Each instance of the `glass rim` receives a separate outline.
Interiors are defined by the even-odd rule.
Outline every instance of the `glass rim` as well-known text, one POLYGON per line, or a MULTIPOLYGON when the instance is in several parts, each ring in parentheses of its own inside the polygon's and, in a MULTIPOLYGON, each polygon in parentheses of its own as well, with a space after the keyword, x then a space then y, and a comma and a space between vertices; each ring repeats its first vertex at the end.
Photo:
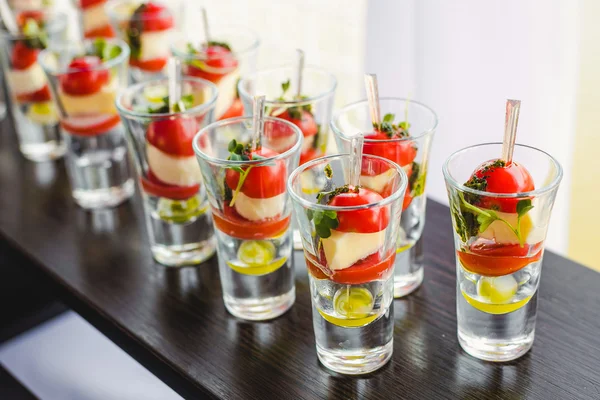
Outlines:
MULTIPOLYGON (((436 131, 439 121, 437 114, 432 108, 421 102, 406 98, 396 97, 380 97, 380 101, 390 101, 388 100, 399 101, 405 103, 413 104, 426 110, 432 114, 434 121, 432 127, 417 134, 406 137, 385 139, 384 140, 364 138, 364 143, 383 143, 406 142, 432 135, 436 131)), ((349 139, 349 135, 345 134, 337 125, 335 121, 337 120, 339 116, 353 109, 364 105, 368 108, 368 100, 364 99, 346 105, 334 113, 331 119, 330 126, 335 135, 349 139)))
POLYGON ((103 40, 110 44, 118 45, 121 49, 121 53, 116 57, 100 64, 100 65, 90 68, 80 69, 82 68, 54 68, 44 61, 47 56, 52 53, 58 53, 61 55, 73 45, 82 45, 83 49, 85 49, 87 44, 94 43, 97 39, 86 39, 79 41, 69 41, 58 46, 54 46, 43 50, 39 52, 37 59, 43 70, 47 73, 54 76, 62 75, 86 71, 100 71, 112 68, 128 60, 130 53, 130 49, 126 42, 118 38, 103 38, 103 40))
MULTIPOLYGON (((298 100, 289 100, 281 101, 265 99, 265 105, 270 106, 279 106, 289 108, 289 107, 306 105, 313 103, 331 96, 334 94, 337 87, 337 80, 334 74, 321 67, 310 65, 304 66, 304 71, 311 71, 321 73, 329 77, 332 83, 328 89, 324 90, 316 95, 298 100)), ((294 70, 294 68, 292 64, 281 65, 281 66, 264 69, 255 72, 240 79, 237 85, 238 92, 240 97, 253 98, 253 95, 247 92, 243 86, 244 83, 254 80, 261 75, 269 75, 277 71, 288 69, 294 70)))
MULTIPOLYGON (((66 31, 67 25, 67 14, 61 11, 56 11, 48 9, 34 9, 34 11, 39 11, 43 13, 44 17, 49 16, 48 20, 49 24, 54 29, 47 29, 45 26, 42 30, 43 33, 48 33, 53 34, 61 31, 62 30, 66 31)), ((0 36, 5 39, 14 40, 23 40, 31 37, 26 35, 20 30, 18 34, 14 34, 10 32, 4 27, 0 31, 0 36)), ((33 37, 36 37, 40 35, 35 35, 33 37)), ((21 10, 22 12, 27 10, 21 10)))
POLYGON ((303 135, 301 130, 294 124, 288 121, 279 118, 269 117, 265 117, 264 121, 274 122, 286 125, 294 131, 299 138, 292 147, 284 152, 272 157, 265 158, 258 160, 236 161, 212 157, 201 151, 198 144, 199 138, 203 136, 211 129, 218 128, 229 125, 245 122, 249 122, 254 121, 252 117, 241 116, 243 117, 230 118, 214 122, 199 130, 192 140, 192 146, 194 151, 197 156, 213 164, 220 166, 234 165, 237 166, 254 166, 267 163, 267 162, 281 160, 287 158, 300 149, 303 141, 303 135))
POLYGON ((449 163, 457 157, 469 151, 479 147, 488 146, 502 146, 502 142, 487 142, 466 147, 453 152, 446 160, 443 165, 442 169, 445 181, 455 188, 461 191, 480 196, 499 198, 510 198, 533 197, 537 197, 552 191, 556 189, 561 181, 563 174, 563 169, 559 162, 550 154, 542 150, 532 146, 521 144, 515 144, 515 147, 529 149, 544 154, 552 163, 556 171, 556 175, 553 180, 540 188, 525 192, 511 193, 496 193, 478 190, 467 187, 457 182, 451 174, 449 170, 449 163))
POLYGON ((389 196, 384 198, 378 202, 355 206, 347 206, 339 207, 315 203, 309 201, 299 196, 293 188, 293 183, 295 179, 305 172, 309 170, 309 168, 328 160, 350 157, 351 153, 342 153, 325 156, 315 159, 303 164, 298 167, 291 173, 286 186, 289 193, 293 200, 306 208, 327 211, 348 211, 363 210, 388 205, 404 196, 408 182, 408 178, 404 169, 397 164, 383 157, 363 153, 362 157, 383 161, 398 172, 401 177, 401 187, 389 196))
MULTIPOLYGON (((258 48, 260 44, 260 39, 254 30, 242 25, 220 25, 219 29, 215 28, 215 32, 210 32, 214 34, 216 31, 217 40, 221 30, 221 26, 225 28, 224 30, 229 31, 229 29, 236 32, 243 31, 248 35, 252 37, 252 43, 241 50, 237 51, 232 51, 232 55, 243 55, 251 52, 258 48)), ((207 53, 200 51, 196 54, 190 54, 177 48, 177 44, 172 44, 170 49, 174 56, 183 59, 184 61, 203 60, 202 56, 207 53)), ((186 43, 190 43, 185 35, 177 40, 186 43)), ((218 59, 226 57, 225 55, 218 57, 212 57, 210 58, 218 59)))
POLYGON ((159 77, 140 82, 120 90, 115 101, 116 107, 120 115, 136 118, 163 118, 176 117, 184 115, 197 114, 209 110, 214 107, 218 96, 218 89, 213 83, 204 79, 193 77, 181 77, 183 82, 192 82, 199 83, 210 88, 211 90, 211 96, 209 100, 203 103, 188 109, 182 112, 152 113, 135 111, 127 108, 122 104, 125 96, 141 89, 147 85, 163 81, 168 84, 168 78, 163 77, 159 77))

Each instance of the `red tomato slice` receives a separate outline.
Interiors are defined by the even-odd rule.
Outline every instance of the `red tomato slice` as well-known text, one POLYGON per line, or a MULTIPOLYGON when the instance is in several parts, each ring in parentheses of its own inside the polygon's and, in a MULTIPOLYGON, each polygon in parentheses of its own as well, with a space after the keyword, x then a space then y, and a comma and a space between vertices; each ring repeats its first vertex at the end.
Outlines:
MULTIPOLYGON (((377 252, 359 261, 349 268, 333 271, 327 270, 325 273, 317 264, 313 263, 309 257, 305 257, 308 270, 316 279, 328 279, 340 284, 360 284, 387 279, 392 272, 395 259, 395 251, 391 251, 383 260, 377 252)), ((324 254, 321 258, 324 259, 324 254)))
POLYGON ((41 89, 35 92, 27 93, 20 94, 16 96, 17 101, 21 103, 36 103, 47 102, 51 100, 51 95, 48 84, 41 89))
POLYGON ((108 0, 80 0, 80 7, 83 9, 85 9, 96 5, 105 3, 108 0))
POLYGON ((463 266, 471 272, 486 276, 501 276, 511 274, 519 270, 532 263, 540 260, 543 252, 542 246, 542 242, 538 243, 534 245, 526 244, 522 247, 518 244, 498 244, 490 242, 475 242, 470 246, 468 251, 457 251, 457 255, 463 266))
POLYGON ((69 69, 77 70, 60 76, 60 84, 63 91, 68 94, 74 96, 82 96, 92 94, 97 92, 109 81, 110 75, 109 70, 100 70, 94 69, 99 67, 102 63, 101 59, 96 56, 86 56, 73 59, 69 65, 69 69))
POLYGON ((147 32, 156 31, 161 31, 171 29, 174 25, 174 21, 173 17, 168 9, 162 5, 152 2, 144 3, 144 8, 137 17, 143 22, 143 30, 147 32))
POLYGON ((276 115, 277 118, 280 118, 290 122, 297 126, 302 132, 304 137, 309 137, 317 134, 319 130, 318 126, 312 114, 305 110, 301 110, 300 118, 294 118, 290 117, 289 109, 280 114, 276 115))
MULTIPOLYGON (((493 193, 520 193, 535 190, 533 179, 525 167, 515 162, 509 164, 504 167, 491 167, 489 166, 497 160, 490 160, 480 165, 471 176, 475 176, 480 179, 485 179, 487 183, 485 191, 493 193)), ((483 208, 497 210, 509 213, 515 213, 518 201, 523 199, 511 198, 482 197, 478 205, 483 208)))
POLYGON ((37 62, 37 57, 39 50, 30 48, 26 46, 23 42, 17 41, 13 47, 11 57, 12 65, 15 70, 22 70, 26 69, 30 67, 37 62))
POLYGON ((64 130, 71 134, 85 136, 94 136, 102 134, 111 129, 121 122, 118 115, 103 114, 105 115, 86 115, 72 116, 65 119, 61 120, 61 125, 64 130))
POLYGON ((154 196, 168 198, 174 200, 185 200, 194 196, 200 191, 200 185, 198 184, 190 186, 178 186, 165 183, 155 176, 150 169, 148 169, 147 176, 140 179, 143 190, 147 193, 154 196))
POLYGON ((242 101, 238 98, 236 98, 231 105, 224 114, 219 117, 218 120, 222 120, 230 118, 238 117, 243 116, 243 112, 244 110, 242 101))
POLYGON ((89 30, 85 32, 84 36, 86 39, 95 38, 112 38, 116 37, 116 35, 114 30, 110 25, 106 25, 104 26, 89 30))
POLYGON ((244 240, 263 240, 276 237, 284 233, 288 228, 290 224, 290 216, 269 219, 257 222, 247 220, 239 215, 236 210, 228 204, 224 204, 223 214, 219 210, 213 209, 213 220, 217 228, 224 233, 233 237, 244 240))
POLYGON ((365 136, 365 141, 363 149, 363 153, 379 156, 385 158, 394 162, 401 166, 405 166, 412 163, 416 157, 417 153, 417 149, 412 141, 408 140, 404 141, 388 142, 382 142, 378 143, 378 141, 389 140, 389 138, 385 133, 375 132, 365 136))
MULTIPOLYGON (((261 199, 273 197, 285 192, 285 187, 287 175, 287 169, 283 160, 272 161, 276 165, 268 166, 252 167, 247 176, 241 188, 241 192, 250 198, 261 199)), ((240 177, 240 173, 229 168, 226 172, 226 183, 232 190, 236 190, 240 177)), ((278 153, 264 147, 253 153, 266 158, 275 157, 278 153)))
POLYGON ((158 72, 162 71, 165 67, 167 62, 167 58, 157 58, 155 59, 142 61, 130 58, 129 63, 131 66, 139 69, 143 71, 152 72, 158 72))
POLYGON ((187 74, 196 77, 208 80, 214 83, 217 83, 226 75, 236 69, 238 65, 238 61, 230 51, 221 46, 210 46, 198 55, 203 55, 206 59, 201 61, 208 67, 204 69, 197 65, 193 64, 188 65, 187 74))
POLYGON ((165 153, 176 156, 195 156, 192 144, 193 139, 198 130, 197 121, 193 118, 177 118, 175 119, 166 119, 153 121, 149 124, 146 137, 149 143, 165 153))
MULTIPOLYGON (((387 227, 389 222, 389 211, 388 206, 383 206, 363 210, 347 211, 338 211, 337 215, 339 222, 339 226, 335 229, 342 232, 373 233, 381 231, 387 227)), ((358 193, 350 192, 336 195, 328 205, 338 207, 357 206, 377 202, 383 199, 381 195, 367 188, 360 188, 358 193)))

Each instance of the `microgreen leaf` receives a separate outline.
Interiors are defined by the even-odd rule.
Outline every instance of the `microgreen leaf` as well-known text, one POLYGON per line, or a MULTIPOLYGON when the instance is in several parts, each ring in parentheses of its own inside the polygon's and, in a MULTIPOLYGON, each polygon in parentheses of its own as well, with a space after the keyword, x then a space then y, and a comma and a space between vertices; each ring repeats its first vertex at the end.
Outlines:
POLYGON ((394 120, 396 115, 389 113, 385 115, 382 122, 387 122, 392 123, 394 120))
POLYGON ((520 200, 517 204, 516 210, 519 218, 523 216, 534 207, 532 204, 530 199, 523 199, 525 200, 520 200))
POLYGON ((493 222, 499 219, 498 215, 493 211, 488 211, 480 213, 477 217, 477 221, 478 221, 480 225, 479 230, 480 232, 484 232, 493 222))
POLYGON ((281 85, 283 93, 282 96, 283 97, 287 91, 288 90, 289 90, 291 83, 291 82, 288 78, 288 80, 282 83, 281 85))
POLYGON ((337 212, 328 210, 327 211, 315 210, 310 210, 311 212, 309 219, 310 221, 311 217, 315 226, 315 230, 320 239, 325 239, 331 236, 331 230, 337 228, 339 225, 339 221, 337 217, 337 212))

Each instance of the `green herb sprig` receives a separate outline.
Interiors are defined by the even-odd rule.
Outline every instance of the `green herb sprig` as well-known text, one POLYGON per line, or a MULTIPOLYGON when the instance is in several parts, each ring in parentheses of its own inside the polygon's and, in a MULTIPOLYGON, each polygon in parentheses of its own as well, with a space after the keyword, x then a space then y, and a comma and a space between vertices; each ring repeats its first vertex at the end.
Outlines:
POLYGON ((117 57, 121 54, 122 50, 119 46, 112 44, 108 43, 105 39, 101 38, 96 38, 93 43, 93 51, 92 55, 98 56, 102 61, 107 61, 113 59, 117 57))
MULTIPOLYGON (((194 98, 193 94, 181 96, 180 101, 176 103, 174 108, 174 112, 183 112, 190 108, 194 105, 194 98)), ((162 99, 162 103, 156 107, 149 107, 148 112, 152 114, 165 113, 169 113, 170 111, 169 104, 169 100, 168 96, 162 99)))
POLYGON ((389 138, 402 137, 409 137, 410 135, 408 129, 410 128, 410 124, 406 121, 399 122, 398 124, 394 124, 395 114, 387 113, 383 118, 380 124, 373 122, 373 127, 378 130, 386 134, 389 138))
MULTIPOLYGON (((230 153, 228 160, 237 161, 266 160, 266 158, 256 154, 251 154, 251 144, 246 144, 238 143, 234 138, 228 145, 228 150, 230 153)), ((242 187, 250 172, 255 165, 250 165, 245 169, 237 165, 232 164, 225 167, 239 173, 240 175, 237 186, 231 193, 230 206, 233 206, 242 187)), ((267 163, 259 165, 262 166, 274 165, 274 163, 267 163)))
POLYGON ((316 210, 306 209, 308 221, 313 221, 315 226, 315 230, 320 239, 325 239, 331 237, 331 230, 335 229, 339 226, 339 222, 336 211, 326 210, 324 211, 320 210, 316 210))
POLYGON ((28 18, 22 28, 22 32, 25 37, 24 44, 28 47, 32 49, 37 49, 42 50, 47 48, 48 41, 48 37, 46 32, 44 31, 42 23, 38 24, 36 20, 32 18, 28 18))

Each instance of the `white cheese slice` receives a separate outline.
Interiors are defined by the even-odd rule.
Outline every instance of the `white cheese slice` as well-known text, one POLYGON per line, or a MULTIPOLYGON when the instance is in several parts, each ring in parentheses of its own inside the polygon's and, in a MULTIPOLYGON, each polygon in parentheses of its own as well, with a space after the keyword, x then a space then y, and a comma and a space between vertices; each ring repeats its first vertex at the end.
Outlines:
POLYGON ((385 188, 394 177, 395 171, 392 169, 390 169, 385 172, 374 176, 360 175, 360 185, 379 193, 383 192, 385 188))
POLYGON ((199 166, 195 156, 181 157, 175 157, 165 153, 147 142, 147 156, 148 164, 153 174, 160 180, 168 184, 180 186, 190 186, 201 183, 202 179, 199 166))
POLYGON ((117 114, 117 110, 115 104, 116 94, 118 87, 117 80, 113 79, 109 84, 105 85, 97 92, 88 95, 78 96, 69 95, 61 90, 59 92, 59 96, 67 114, 75 115, 88 114, 117 114))
POLYGON ((169 57, 170 53, 170 42, 172 29, 168 29, 168 30, 144 32, 140 35, 140 41, 141 43, 139 61, 145 61, 169 57))
POLYGON ((11 69, 8 73, 8 79, 12 92, 16 95, 20 95, 37 92, 43 88, 47 83, 46 75, 41 67, 38 63, 34 63, 29 68, 22 70, 11 69))
POLYGON ((385 238, 385 230, 373 233, 363 233, 343 232, 332 230, 330 238, 322 239, 323 248, 329 269, 334 270, 339 270, 347 268, 353 265, 357 262, 377 252, 383 246, 385 238))
MULTIPOLYGON (((499 244, 518 244, 519 241, 515 233, 503 222, 499 220, 495 220, 484 232, 480 232, 477 237, 479 237, 494 241, 499 244)), ((520 227, 522 235, 525 237, 525 243, 530 244, 535 244, 544 240, 545 234, 545 229, 542 227, 535 227, 532 222, 531 216, 527 213, 521 218, 520 227)), ((516 227, 517 225, 518 213, 507 213, 496 211, 494 211, 498 217, 507 221, 511 226, 516 227)))
POLYGON ((100 28, 111 24, 105 10, 105 3, 100 3, 87 8, 82 10, 83 27, 86 32, 100 28))
POLYGON ((240 76, 239 68, 226 75, 219 81, 217 85, 218 89, 218 97, 215 106, 215 111, 214 111, 216 119, 220 118, 229 108, 235 100, 237 91, 237 83, 240 76))
POLYGON ((273 197, 258 199, 249 197, 240 192, 239 192, 236 198, 234 205, 235 210, 243 217, 251 221, 258 221, 275 217, 282 213, 285 205, 285 192, 273 197))

